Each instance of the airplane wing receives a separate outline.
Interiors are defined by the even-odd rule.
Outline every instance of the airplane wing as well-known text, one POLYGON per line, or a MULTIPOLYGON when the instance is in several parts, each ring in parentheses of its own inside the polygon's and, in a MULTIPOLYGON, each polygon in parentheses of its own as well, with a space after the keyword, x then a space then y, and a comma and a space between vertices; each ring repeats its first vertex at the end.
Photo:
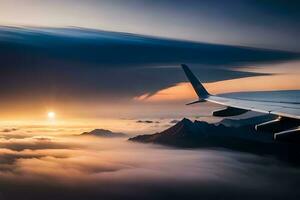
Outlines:
POLYGON ((206 101, 226 106, 225 109, 218 110, 213 112, 213 115, 223 117, 239 115, 244 113, 248 111, 254 111, 262 113, 271 114, 279 116, 278 120, 271 121, 268 123, 261 124, 256 126, 256 130, 267 126, 269 127, 273 125, 279 129, 274 131, 280 131, 273 136, 275 137, 279 135, 284 131, 297 130, 299 133, 300 119, 300 102, 278 102, 270 100, 271 101, 256 100, 237 98, 231 98, 223 97, 215 95, 211 95, 204 87, 198 79, 192 72, 187 65, 182 64, 182 67, 188 79, 192 85, 195 91, 199 98, 198 100, 187 105, 201 102, 206 101))

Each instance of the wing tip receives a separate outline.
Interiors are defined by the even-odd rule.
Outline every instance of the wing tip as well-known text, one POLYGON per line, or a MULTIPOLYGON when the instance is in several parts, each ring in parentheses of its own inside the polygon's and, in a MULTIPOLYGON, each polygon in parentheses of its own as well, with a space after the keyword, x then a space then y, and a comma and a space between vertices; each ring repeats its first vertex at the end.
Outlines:
POLYGON ((187 65, 185 64, 181 64, 181 66, 184 71, 188 69, 189 69, 187 65))
POLYGON ((209 93, 198 79, 189 68, 186 64, 181 64, 181 66, 186 75, 188 79, 192 85, 199 98, 205 98, 210 95, 209 93))

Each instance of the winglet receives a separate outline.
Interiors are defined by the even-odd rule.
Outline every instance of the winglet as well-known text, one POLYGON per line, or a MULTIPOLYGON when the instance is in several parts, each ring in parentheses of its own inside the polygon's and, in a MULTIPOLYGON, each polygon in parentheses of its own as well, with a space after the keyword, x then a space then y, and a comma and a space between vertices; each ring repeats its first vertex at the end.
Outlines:
POLYGON ((205 102, 205 100, 201 99, 197 100, 186 104, 187 105, 191 105, 203 102, 205 102))
POLYGON ((183 64, 181 65, 188 79, 192 85, 195 91, 199 98, 200 99, 204 99, 210 95, 198 79, 192 72, 187 65, 183 64))

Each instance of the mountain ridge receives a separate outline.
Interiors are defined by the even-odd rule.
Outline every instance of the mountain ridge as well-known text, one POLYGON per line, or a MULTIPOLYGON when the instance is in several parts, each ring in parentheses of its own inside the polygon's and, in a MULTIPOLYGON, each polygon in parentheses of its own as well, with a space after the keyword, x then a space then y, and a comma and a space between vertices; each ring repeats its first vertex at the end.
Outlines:
MULTIPOLYGON (((128 139, 130 142, 151 143, 175 147, 178 148, 219 148, 262 155, 272 155, 282 160, 294 163, 300 165, 299 154, 300 147, 296 144, 273 141, 273 133, 259 133, 255 131, 254 126, 248 124, 228 127, 220 123, 211 124, 203 121, 196 121, 192 122, 191 120, 185 118, 173 126, 161 132, 153 134, 144 135, 140 135, 128 139)), ((232 123, 237 122, 240 120, 232 120, 232 123)), ((244 121, 248 123, 248 120, 244 121)))

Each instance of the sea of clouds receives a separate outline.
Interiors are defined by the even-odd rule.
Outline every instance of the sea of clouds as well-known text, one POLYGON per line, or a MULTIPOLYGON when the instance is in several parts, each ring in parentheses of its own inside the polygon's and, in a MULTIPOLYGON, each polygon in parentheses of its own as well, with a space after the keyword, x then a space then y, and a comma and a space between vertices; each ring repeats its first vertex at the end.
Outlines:
POLYGON ((129 142, 124 139, 106 139, 91 137, 71 136, 67 137, 22 135, 21 130, 14 130, 10 132, 5 132, 6 137, 0 138, 0 199, 130 199, 246 199, 299 199, 300 193, 298 189, 300 182, 300 169, 281 162, 274 158, 237 152, 228 151, 223 149, 177 149, 155 145, 129 142))

